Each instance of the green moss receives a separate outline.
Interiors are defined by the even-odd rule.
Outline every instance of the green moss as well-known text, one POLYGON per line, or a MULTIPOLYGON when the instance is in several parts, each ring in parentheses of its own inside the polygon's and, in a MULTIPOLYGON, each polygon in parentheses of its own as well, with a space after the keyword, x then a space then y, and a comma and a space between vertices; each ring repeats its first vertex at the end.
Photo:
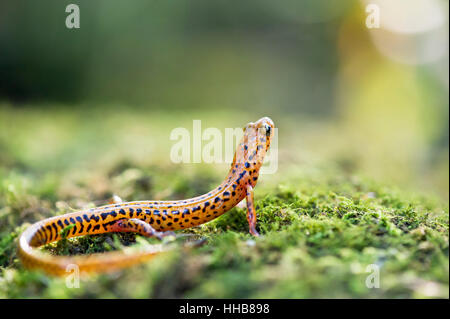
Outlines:
MULTIPOLYGON (((272 190, 268 195, 260 194, 256 188, 260 238, 254 238, 247 233, 247 225, 244 208, 235 208, 223 216, 209 223, 188 231, 208 239, 207 245, 186 252, 178 241, 177 249, 146 264, 111 275, 102 275, 82 280, 80 289, 67 288, 63 280, 24 270, 17 261, 13 262, 8 259, 13 257, 17 230, 7 233, 0 242, 3 268, 0 284, 1 297, 195 297, 270 297, 302 298, 309 297, 360 297, 364 298, 419 297, 448 297, 448 209, 428 203, 413 204, 399 194, 376 192, 367 197, 356 195, 348 197, 341 195, 335 185, 327 184, 304 187, 295 183, 285 182, 272 190), (380 267, 380 288, 368 289, 364 283, 368 275, 367 267, 373 263, 380 267)), ((63 240, 46 248, 50 253, 62 255, 87 254, 122 248, 136 243, 136 236, 132 234, 108 234, 63 240)))
MULTIPOLYGON (((72 124, 65 127, 54 125, 53 130, 65 133, 71 147, 82 153, 75 155, 67 148, 49 143, 47 151, 52 155, 46 160, 22 149, 25 132, 17 132, 15 140, 0 139, 0 298, 97 298, 226 297, 249 298, 420 298, 434 297, 448 298, 449 270, 449 252, 448 237, 449 219, 448 202, 423 194, 415 195, 407 191, 362 177, 332 165, 307 167, 302 171, 281 163, 278 174, 262 176, 255 190, 260 238, 254 238, 249 234, 244 208, 236 207, 226 214, 204 225, 180 232, 196 234, 207 241, 204 246, 188 249, 182 244, 183 238, 174 242, 175 249, 146 263, 114 274, 93 276, 82 280, 79 288, 67 288, 65 278, 51 278, 39 272, 24 270, 16 256, 17 236, 32 222, 83 207, 90 207, 105 204, 114 193, 126 200, 184 198, 204 193, 220 182, 227 168, 208 166, 171 165, 157 160, 142 161, 138 156, 123 157, 130 149, 117 147, 116 153, 108 153, 109 147, 97 145, 106 162, 82 165, 79 160, 94 152, 91 140, 82 135, 79 139, 71 138, 72 124), (367 288, 366 283, 370 265, 378 265, 380 273, 380 288, 367 288)), ((106 234, 62 240, 43 249, 48 253, 62 255, 88 254, 157 242, 132 234, 106 234)), ((118 123, 110 119, 95 122, 94 128, 112 132, 118 123)), ((82 124, 87 137, 94 130, 87 124, 82 124)), ((99 136, 114 146, 113 137, 99 136)))

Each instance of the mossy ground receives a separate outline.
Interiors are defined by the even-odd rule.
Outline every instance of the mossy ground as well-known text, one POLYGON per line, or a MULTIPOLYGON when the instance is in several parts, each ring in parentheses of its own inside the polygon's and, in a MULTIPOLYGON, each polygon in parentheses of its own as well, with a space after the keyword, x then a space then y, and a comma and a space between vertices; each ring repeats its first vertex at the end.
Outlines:
MULTIPOLYGON (((17 237, 30 223, 77 208, 104 204, 115 193, 127 200, 166 198, 183 198, 204 193, 219 183, 226 170, 215 170, 214 166, 174 164, 155 160, 137 159, 127 140, 114 149, 119 156, 105 155, 104 150, 117 146, 109 134, 117 122, 110 118, 100 122, 100 116, 84 122, 75 116, 59 114, 32 120, 33 112, 18 115, 15 110, 2 112, 13 120, 0 141, 0 298, 180 298, 184 297, 285 298, 449 298, 448 201, 431 195, 418 195, 349 171, 331 162, 316 166, 282 165, 276 175, 263 175, 255 190, 260 238, 254 238, 249 234, 244 209, 237 207, 215 221, 182 232, 195 234, 207 240, 205 245, 187 251, 178 240, 174 250, 159 256, 147 263, 114 274, 98 275, 82 279, 79 288, 67 288, 65 278, 55 278, 23 269, 16 255, 17 237), (370 265, 379 267, 380 288, 368 288, 365 281, 373 271, 370 265), (89 164, 82 163, 88 157, 89 164)), ((47 247, 49 253, 66 255, 92 253, 155 241, 132 235, 107 234, 66 240, 47 247)), ((145 144, 151 134, 125 129, 127 133, 145 144)))

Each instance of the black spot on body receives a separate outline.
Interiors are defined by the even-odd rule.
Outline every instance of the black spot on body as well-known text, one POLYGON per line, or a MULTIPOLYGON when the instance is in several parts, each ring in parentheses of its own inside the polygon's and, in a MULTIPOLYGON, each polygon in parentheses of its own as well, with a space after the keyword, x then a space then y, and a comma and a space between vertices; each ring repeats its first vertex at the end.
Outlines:
POLYGON ((47 225, 46 228, 49 232, 50 233, 48 237, 48 238, 50 242, 53 238, 53 235, 51 226, 49 225, 47 225))

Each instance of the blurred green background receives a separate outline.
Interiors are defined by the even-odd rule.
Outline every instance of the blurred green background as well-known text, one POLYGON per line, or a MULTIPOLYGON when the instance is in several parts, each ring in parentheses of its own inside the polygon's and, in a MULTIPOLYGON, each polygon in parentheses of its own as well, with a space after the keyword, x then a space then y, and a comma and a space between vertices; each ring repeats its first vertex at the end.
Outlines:
MULTIPOLYGON (((332 3, 322 0, 276 2, 263 0, 232 4, 227 1, 77 1, 81 12, 81 29, 67 29, 65 7, 72 1, 3 1, 0 5, 0 150, 16 147, 17 156, 27 156, 48 163, 54 160, 61 164, 58 157, 62 151, 76 157, 81 150, 73 148, 59 136, 60 149, 50 152, 55 145, 39 134, 54 136, 50 129, 64 116, 74 134, 83 135, 81 129, 86 121, 107 121, 118 114, 126 114, 130 120, 116 125, 125 130, 129 126, 149 132, 160 123, 167 129, 161 137, 166 145, 170 130, 181 125, 190 128, 190 120, 196 118, 218 127, 240 127, 262 115, 272 116, 280 128, 280 161, 298 165, 329 159, 348 170, 361 172, 372 177, 448 197, 448 18, 446 1, 415 1, 411 3, 376 1, 381 9, 381 29, 366 28, 365 2, 348 0, 332 3), (97 108, 100 118, 91 118, 97 108), (24 139, 10 138, 22 134, 24 139), (217 113, 224 114, 214 122, 217 113), (169 121, 162 123, 159 116, 169 121)), ((90 157, 102 158, 102 154, 92 151, 90 157)), ((95 132, 108 136, 114 132, 95 132)), ((163 158, 169 151, 160 150, 163 158)), ((151 134, 144 138, 151 143, 151 134)), ((5 153, 0 159, 7 162, 5 153)))
MULTIPOLYGON (((238 2, 202 0, 187 1, 49 0, 0 1, 0 241, 0 297, 149 297, 199 296, 214 297, 448 297, 449 104, 448 61, 448 1, 435 0, 344 0, 336 1, 314 0, 292 1, 255 0, 238 2), (142 280, 142 269, 123 273, 122 281, 112 278, 89 282, 82 291, 64 290, 64 284, 24 272, 15 256, 15 240, 27 223, 82 207, 104 204, 114 193, 126 200, 182 198, 207 191, 223 179, 229 164, 176 164, 170 162, 170 131, 181 126, 192 132, 192 120, 202 120, 202 128, 238 128, 263 116, 271 117, 278 128, 278 172, 261 177, 255 192, 265 237, 257 242, 257 250, 246 248, 247 231, 243 211, 239 208, 196 231, 212 238, 212 244, 201 252, 202 268, 195 257, 157 261, 145 270, 149 280, 142 280), (364 287, 364 267, 370 262, 385 263, 383 289, 375 291, 364 287), (76 2, 80 9, 80 29, 66 29, 67 4, 76 2), (380 28, 367 28, 367 4, 376 4, 380 10, 380 28), (193 275, 187 279, 177 270, 184 263, 193 275), (420 195, 420 200, 411 200, 392 189, 420 195), (170 271, 180 275, 184 286, 180 288, 170 271), (281 259, 280 271, 270 268, 281 259)), ((97 248, 110 235, 73 243, 97 248)))

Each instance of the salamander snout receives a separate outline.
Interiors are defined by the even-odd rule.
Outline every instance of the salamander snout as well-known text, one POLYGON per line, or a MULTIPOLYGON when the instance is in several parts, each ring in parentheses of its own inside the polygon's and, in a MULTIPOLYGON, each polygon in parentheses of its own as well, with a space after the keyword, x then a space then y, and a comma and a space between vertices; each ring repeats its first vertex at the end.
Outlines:
POLYGON ((265 135, 268 137, 270 137, 273 132, 274 124, 272 120, 268 117, 264 117, 260 119, 255 123, 257 128, 261 128, 265 131, 265 135))

